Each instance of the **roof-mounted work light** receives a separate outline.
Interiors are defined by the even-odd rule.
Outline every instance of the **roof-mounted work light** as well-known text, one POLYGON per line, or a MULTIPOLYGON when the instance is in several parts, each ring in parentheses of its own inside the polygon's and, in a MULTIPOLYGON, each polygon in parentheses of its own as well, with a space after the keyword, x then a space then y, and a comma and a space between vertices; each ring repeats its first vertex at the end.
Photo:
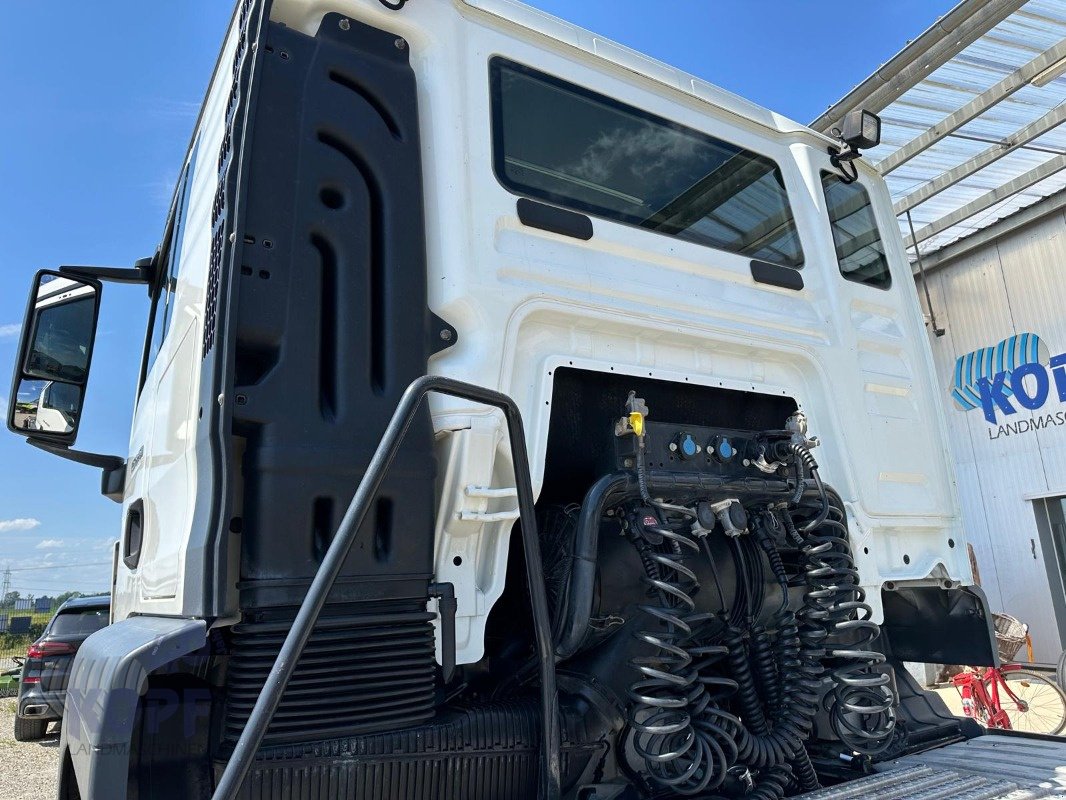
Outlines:
POLYGON ((878 115, 864 109, 855 109, 847 114, 843 120, 840 137, 844 142, 856 150, 866 150, 875 147, 880 143, 881 129, 881 121, 878 115))
POLYGON ((864 109, 854 109, 845 116, 840 127, 832 131, 842 143, 842 147, 829 147, 830 162, 840 170, 842 179, 849 183, 857 179, 857 172, 854 166, 848 169, 848 164, 861 156, 861 150, 867 150, 877 146, 881 138, 881 121, 878 115, 864 109))

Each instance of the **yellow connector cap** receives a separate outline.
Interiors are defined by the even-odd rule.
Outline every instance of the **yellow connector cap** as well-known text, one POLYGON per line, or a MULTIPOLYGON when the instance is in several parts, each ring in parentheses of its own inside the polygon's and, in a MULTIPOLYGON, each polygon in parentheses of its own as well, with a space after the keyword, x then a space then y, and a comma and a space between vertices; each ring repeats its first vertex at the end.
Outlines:
POLYGON ((644 432, 644 415, 639 412, 631 412, 629 415, 629 421, 635 435, 639 436, 643 436, 644 432))

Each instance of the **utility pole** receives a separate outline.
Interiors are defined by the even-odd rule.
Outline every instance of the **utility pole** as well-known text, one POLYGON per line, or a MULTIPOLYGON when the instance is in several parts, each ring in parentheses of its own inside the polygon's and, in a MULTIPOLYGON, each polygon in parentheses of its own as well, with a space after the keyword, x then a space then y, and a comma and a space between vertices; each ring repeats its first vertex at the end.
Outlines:
POLYGON ((10 564, 8 563, 5 568, 3 577, 2 590, 0 593, 0 607, 2 607, 7 597, 10 590, 11 580, 11 575, 10 564))

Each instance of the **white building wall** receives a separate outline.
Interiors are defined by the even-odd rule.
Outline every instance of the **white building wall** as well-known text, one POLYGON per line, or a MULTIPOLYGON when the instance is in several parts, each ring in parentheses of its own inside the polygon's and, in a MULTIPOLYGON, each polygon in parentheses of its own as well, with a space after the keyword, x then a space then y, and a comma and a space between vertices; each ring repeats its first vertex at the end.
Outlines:
MULTIPOLYGON (((929 276, 929 288, 939 324, 947 330, 943 337, 930 336, 956 464, 959 493, 967 532, 974 548, 981 579, 993 610, 1009 613, 1030 625, 1036 661, 1056 661, 1066 643, 1061 642, 1032 501, 1035 496, 1066 495, 1066 425, 1052 425, 1036 430, 1014 433, 986 421, 981 409, 963 410, 951 397, 956 359, 978 349, 996 345, 1007 337, 1028 332, 1037 334, 1052 356, 1066 351, 1066 218, 1059 212, 940 268, 929 276)), ((1041 408, 1031 411, 1021 408, 1013 415, 996 414, 998 423, 1016 423, 1066 410, 1052 379, 1047 400, 1041 408)), ((1042 353, 1040 360, 1046 365, 1048 356, 1042 353)))

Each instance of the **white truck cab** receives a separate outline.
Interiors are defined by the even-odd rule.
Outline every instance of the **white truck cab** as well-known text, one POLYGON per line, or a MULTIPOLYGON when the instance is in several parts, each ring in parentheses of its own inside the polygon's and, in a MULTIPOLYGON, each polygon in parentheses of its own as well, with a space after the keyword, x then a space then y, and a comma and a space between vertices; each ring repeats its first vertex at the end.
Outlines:
POLYGON ((70 281, 89 310, 65 337, 83 359, 33 360, 44 310, 31 299, 15 379, 21 396, 37 391, 37 427, 22 427, 14 404, 8 427, 54 453, 102 468, 102 491, 124 507, 112 602, 114 623, 82 646, 72 675, 63 730, 62 797, 780 798, 851 780, 861 789, 926 748, 965 745, 980 732, 915 686, 901 662, 994 664, 988 609, 971 577, 922 318, 885 183, 858 155, 877 141, 877 117, 861 114, 837 142, 689 75, 511 0, 240 0, 211 80, 157 252, 129 269, 75 267, 40 274, 37 287, 70 281), (43 420, 84 397, 102 285, 110 280, 147 283, 152 303, 128 453, 121 458, 73 450, 80 413, 61 429, 43 420))

